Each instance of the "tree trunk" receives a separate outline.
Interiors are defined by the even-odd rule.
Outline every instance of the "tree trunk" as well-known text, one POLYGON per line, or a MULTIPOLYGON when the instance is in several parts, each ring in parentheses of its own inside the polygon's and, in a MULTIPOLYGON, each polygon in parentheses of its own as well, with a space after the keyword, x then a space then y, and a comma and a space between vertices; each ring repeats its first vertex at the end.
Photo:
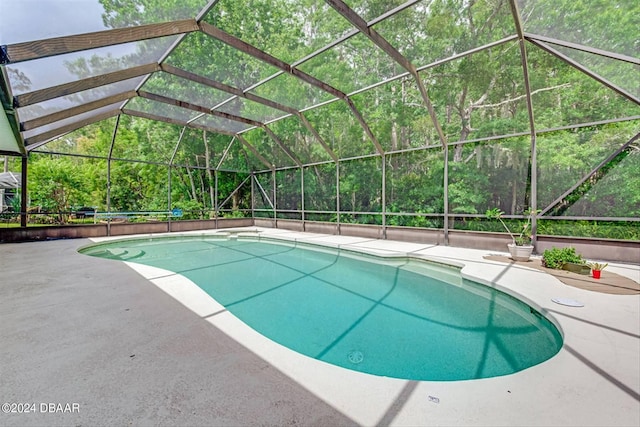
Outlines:
POLYGON ((398 127, 397 123, 394 121, 392 122, 391 135, 391 151, 397 151, 398 149, 398 127))
POLYGON ((192 200, 197 201, 198 201, 197 193, 194 180, 191 172, 189 167, 186 168, 186 169, 189 180, 190 185, 192 194, 192 200))
MULTIPOLYGON (((198 178, 200 186, 200 190, 203 198, 203 207, 205 208, 207 207, 206 203, 205 192, 206 194, 205 187, 205 186, 202 173, 198 172, 198 178)), ((199 159, 200 156, 196 155, 195 157, 196 161, 196 165, 199 169, 200 166, 199 159)))
POLYGON ((214 192, 213 182, 214 182, 213 172, 210 166, 211 155, 208 144, 206 133, 203 129, 203 140, 205 148, 205 165, 207 173, 208 179, 208 183, 210 199, 210 205, 212 209, 215 207, 214 192))

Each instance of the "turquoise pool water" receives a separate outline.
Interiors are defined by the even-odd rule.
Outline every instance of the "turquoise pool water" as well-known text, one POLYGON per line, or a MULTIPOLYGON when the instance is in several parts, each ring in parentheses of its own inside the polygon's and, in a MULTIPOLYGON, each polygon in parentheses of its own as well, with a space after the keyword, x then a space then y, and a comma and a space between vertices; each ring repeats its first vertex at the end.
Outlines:
POLYGON ((99 244, 80 250, 87 255, 133 262, 158 267, 178 273, 190 279, 245 323, 265 336, 297 352, 342 367, 371 374, 405 379, 446 381, 485 378, 510 374, 540 363, 554 356, 562 345, 562 338, 553 324, 526 304, 504 293, 464 279, 452 268, 410 259, 388 259, 308 245, 247 239, 232 239, 205 237, 170 237, 141 240, 125 240, 99 244))

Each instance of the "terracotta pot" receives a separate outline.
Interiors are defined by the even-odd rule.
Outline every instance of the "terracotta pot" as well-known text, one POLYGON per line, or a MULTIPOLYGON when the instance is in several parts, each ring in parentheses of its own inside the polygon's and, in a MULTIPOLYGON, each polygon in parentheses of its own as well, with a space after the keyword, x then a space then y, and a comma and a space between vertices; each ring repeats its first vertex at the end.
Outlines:
POLYGON ((531 255, 534 248, 533 245, 518 246, 512 243, 507 245, 512 259, 516 261, 529 261, 531 255))

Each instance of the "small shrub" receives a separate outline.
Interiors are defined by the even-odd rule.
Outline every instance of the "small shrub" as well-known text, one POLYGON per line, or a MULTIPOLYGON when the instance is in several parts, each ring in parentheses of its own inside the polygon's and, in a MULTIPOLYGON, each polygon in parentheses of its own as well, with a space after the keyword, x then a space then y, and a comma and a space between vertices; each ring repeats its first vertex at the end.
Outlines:
POLYGON ((576 252, 575 248, 571 247, 559 248, 553 248, 545 250, 543 254, 542 261, 543 266, 554 269, 561 269, 565 263, 572 263, 583 264, 584 261, 581 255, 576 252))
POLYGON ((234 209, 230 212, 224 212, 222 216, 224 217, 222 218, 244 218, 245 216, 244 212, 241 211, 237 209, 234 209))

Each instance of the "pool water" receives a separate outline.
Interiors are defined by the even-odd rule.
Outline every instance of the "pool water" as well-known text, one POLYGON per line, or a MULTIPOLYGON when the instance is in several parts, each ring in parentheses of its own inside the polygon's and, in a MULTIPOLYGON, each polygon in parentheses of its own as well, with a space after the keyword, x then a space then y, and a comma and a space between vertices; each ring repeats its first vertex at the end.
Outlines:
POLYGON ((447 381, 485 378, 510 374, 543 362, 557 353, 562 345, 562 338, 554 325, 537 311, 515 298, 486 286, 462 279, 455 268, 404 258, 389 259, 309 245, 244 238, 234 239, 203 237, 171 237, 140 240, 125 240, 99 244, 80 250, 85 254, 154 266, 181 274, 196 284, 246 324, 268 338, 302 354, 342 367, 371 374, 405 379, 447 381))

